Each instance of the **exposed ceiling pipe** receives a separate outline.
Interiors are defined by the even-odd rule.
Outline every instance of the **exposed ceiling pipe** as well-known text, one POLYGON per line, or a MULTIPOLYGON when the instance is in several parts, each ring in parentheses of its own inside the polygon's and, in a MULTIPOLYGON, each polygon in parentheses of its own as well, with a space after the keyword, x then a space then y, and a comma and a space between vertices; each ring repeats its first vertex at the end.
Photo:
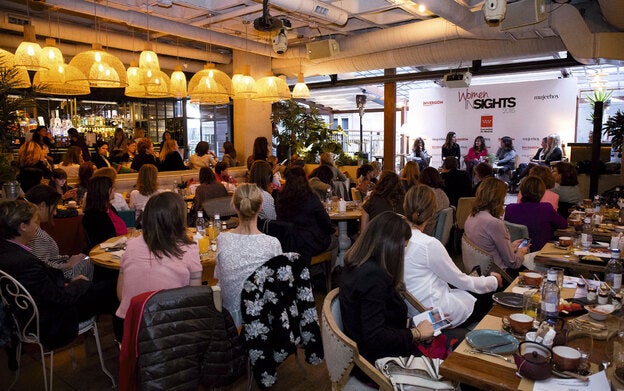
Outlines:
MULTIPOLYGON (((333 59, 317 64, 305 62, 301 65, 306 75, 322 75, 354 72, 359 71, 421 65, 458 64, 463 63, 462 69, 470 66, 472 60, 482 58, 504 60, 526 56, 527 57, 545 55, 567 50, 558 37, 547 37, 540 39, 511 41, 460 39, 436 42, 424 45, 408 47, 385 52, 380 52, 345 58, 333 59)), ((291 61, 274 59, 272 65, 274 72, 286 74, 290 76, 294 74, 293 70, 297 68, 291 61)))
MULTIPOLYGON (((173 71, 176 65, 182 65, 185 72, 194 73, 200 71, 205 64, 205 61, 184 59, 178 60, 174 57, 159 55, 159 63, 162 70, 169 74, 173 71)), ((79 53, 91 49, 91 45, 80 43, 69 43, 66 41, 57 42, 56 46, 60 49, 64 57, 66 63, 69 63, 70 59, 79 53)), ((133 61, 138 62, 139 54, 124 50, 112 49, 105 50, 120 59, 127 67, 133 61)), ((0 34, 0 40, 2 43, 2 47, 12 52, 24 39, 18 36, 4 34, 0 34)), ((43 44, 44 40, 38 40, 39 44, 43 44)))
MULTIPOLYGON (((473 12, 468 8, 460 4, 454 0, 419 0, 418 4, 426 7, 432 13, 466 30, 470 30, 475 27, 483 23, 483 14, 481 11, 477 12, 473 12)), ((409 12, 409 7, 400 4, 400 8, 407 9, 409 12)), ((394 4, 396 1, 386 0, 390 3, 394 4)), ((411 8, 416 5, 410 5, 411 8)))
POLYGON ((574 6, 566 4, 560 4, 550 14, 550 22, 552 27, 561 38, 570 54, 579 62, 585 64, 608 63, 624 64, 624 50, 622 50, 622 42, 624 42, 624 33, 621 32, 617 33, 608 32, 604 33, 592 33, 579 12, 574 6))
POLYGON ((271 5, 293 12, 298 12, 315 17, 333 24, 342 25, 346 24, 348 17, 348 13, 344 10, 338 7, 316 0, 271 0, 271 5))
POLYGON ((598 0, 602 15, 603 15, 606 21, 614 27, 621 31, 624 31, 624 2, 620 0, 598 0))
MULTIPOLYGON (((105 34, 100 34, 99 42, 96 42, 97 35, 94 29, 74 24, 60 23, 57 29, 55 25, 53 37, 62 41, 71 41, 89 44, 93 43, 102 43, 106 47, 113 47, 136 53, 137 58, 144 45, 144 41, 141 39, 132 40, 128 35, 110 32, 110 31, 105 34)), ((189 48, 182 45, 172 45, 163 43, 153 42, 154 49, 158 55, 163 54, 174 56, 178 55, 182 58, 191 59, 199 59, 204 61, 208 61, 220 64, 231 64, 232 56, 227 54, 213 53, 209 53, 203 50, 193 48, 189 48)), ((22 26, 8 23, 8 19, 4 13, 0 13, 0 29, 14 31, 21 35, 23 30, 22 26)), ((30 16, 31 23, 36 27, 36 32, 38 36, 49 36, 43 33, 48 31, 48 28, 41 28, 49 25, 49 21, 30 16)), ((2 41, 2 47, 9 45, 7 42, 2 41)))

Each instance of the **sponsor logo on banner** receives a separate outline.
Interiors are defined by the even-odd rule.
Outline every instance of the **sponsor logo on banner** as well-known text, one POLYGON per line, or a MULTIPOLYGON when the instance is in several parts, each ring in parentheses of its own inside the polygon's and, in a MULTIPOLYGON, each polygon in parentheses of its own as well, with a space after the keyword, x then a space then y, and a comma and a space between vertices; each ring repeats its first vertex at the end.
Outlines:
POLYGON ((480 129, 481 127, 481 133, 492 133, 493 131, 493 115, 482 115, 481 118, 481 124, 480 129))
POLYGON ((488 92, 484 91, 470 91, 466 89, 465 91, 457 91, 459 102, 465 101, 465 110, 472 109, 503 109, 503 113, 511 113, 516 111, 513 109, 517 106, 516 97, 504 97, 494 98, 489 96, 488 92))
POLYGON ((423 106, 430 106, 442 104, 445 102, 442 100, 433 100, 429 101, 423 101, 423 106))
POLYGON ((557 94, 550 94, 535 95, 533 98, 535 100, 543 100, 541 101, 550 100, 557 100, 559 99, 559 95, 557 94))

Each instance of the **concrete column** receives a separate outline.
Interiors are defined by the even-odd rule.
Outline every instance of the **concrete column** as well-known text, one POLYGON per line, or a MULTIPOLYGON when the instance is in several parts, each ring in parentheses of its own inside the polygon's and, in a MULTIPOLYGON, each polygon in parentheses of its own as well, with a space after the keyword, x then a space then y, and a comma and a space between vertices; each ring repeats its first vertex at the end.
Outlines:
MULTIPOLYGON (((234 125, 233 138, 234 146, 237 152, 238 159, 241 163, 246 164, 246 159, 252 153, 254 141, 256 137, 266 137, 270 144, 272 135, 271 112, 271 103, 254 101, 250 99, 239 99, 234 100, 233 109, 234 125)), ((249 65, 251 69, 251 75, 256 80, 268 75, 271 70, 271 63, 269 57, 259 55, 237 50, 233 51, 233 69, 235 73, 245 65, 249 65)))
MULTIPOLYGON (((384 158, 383 169, 388 170, 395 171, 396 137, 396 82, 386 82, 384 85, 384 158)), ((396 69, 386 69, 384 72, 384 76, 392 77, 396 75, 396 69)))

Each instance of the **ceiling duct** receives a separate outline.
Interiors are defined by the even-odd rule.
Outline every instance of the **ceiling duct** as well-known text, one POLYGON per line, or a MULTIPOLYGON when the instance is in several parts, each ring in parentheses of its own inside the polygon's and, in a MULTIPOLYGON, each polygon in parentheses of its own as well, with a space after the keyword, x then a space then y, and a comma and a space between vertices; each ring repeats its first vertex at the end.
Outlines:
POLYGON ((297 12, 318 18, 337 25, 345 25, 348 19, 348 13, 344 10, 335 6, 316 0, 272 0, 273 5, 291 12, 297 12))
POLYGON ((520 0, 513 3, 508 3, 506 11, 505 18, 501 21, 500 26, 503 31, 512 29, 524 26, 533 25, 546 19, 547 16, 545 0, 520 0))

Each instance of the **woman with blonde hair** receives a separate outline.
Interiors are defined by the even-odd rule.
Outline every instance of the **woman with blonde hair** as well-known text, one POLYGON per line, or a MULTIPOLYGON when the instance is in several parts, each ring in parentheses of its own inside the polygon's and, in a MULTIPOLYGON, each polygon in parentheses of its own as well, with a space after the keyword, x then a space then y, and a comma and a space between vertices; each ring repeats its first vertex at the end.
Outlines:
POLYGON ((478 189, 471 213, 465 223, 465 234, 468 239, 492 256, 495 264, 512 275, 517 275, 529 247, 519 247, 522 239, 511 242, 510 235, 501 217, 504 212, 504 205, 507 189, 506 183, 495 178, 486 178, 481 184, 478 189))
POLYGON ((401 172, 400 179, 401 177, 401 182, 406 192, 412 187, 420 183, 420 173, 421 175, 420 169, 418 165, 415 161, 408 161, 401 172))
MULTIPOLYGON (((404 203, 405 214, 411 226, 412 234, 405 252, 405 268, 404 277, 406 289, 427 307, 439 308, 449 315, 453 327, 470 324, 478 319, 482 319, 492 306, 491 295, 482 295, 494 291, 502 285, 502 277, 497 273, 492 273, 486 277, 472 277, 459 270, 440 241, 422 232, 436 214, 436 198, 432 189, 425 185, 415 185, 407 192, 404 203), (467 292, 472 292, 478 296, 474 296, 467 292)), ((410 316, 416 315, 414 311, 410 316)))
POLYGON ((17 165, 19 169, 19 173, 17 179, 20 184, 22 191, 26 192, 34 186, 40 183, 43 178, 50 179, 52 172, 47 163, 46 158, 46 154, 41 146, 36 141, 28 141, 21 146, 18 151, 17 161, 17 165))
POLYGON ((67 179, 68 183, 74 184, 78 182, 78 173, 80 165, 83 161, 82 151, 80 147, 76 146, 70 146, 67 150, 64 156, 62 163, 58 167, 67 173, 67 179))
POLYGON ((262 191, 254 184, 244 183, 237 187, 232 199, 232 205, 236 209, 240 224, 233 230, 221 233, 217 238, 217 258, 214 277, 219 279, 223 301, 223 305, 231 314, 237 327, 241 325, 242 319, 240 297, 244 282, 256 269, 270 259, 282 253, 281 245, 277 238, 261 233, 257 227, 257 218, 262 206, 262 191))
POLYGON ((139 219, 148 201, 153 195, 161 193, 162 191, 158 189, 158 170, 153 164, 145 164, 140 168, 137 178, 136 189, 131 191, 129 203, 131 209, 135 210, 137 219, 139 219))
POLYGON ((187 169, 178 150, 178 146, 177 142, 173 139, 167 139, 163 144, 160 154, 161 162, 160 171, 169 171, 182 170, 187 169))

